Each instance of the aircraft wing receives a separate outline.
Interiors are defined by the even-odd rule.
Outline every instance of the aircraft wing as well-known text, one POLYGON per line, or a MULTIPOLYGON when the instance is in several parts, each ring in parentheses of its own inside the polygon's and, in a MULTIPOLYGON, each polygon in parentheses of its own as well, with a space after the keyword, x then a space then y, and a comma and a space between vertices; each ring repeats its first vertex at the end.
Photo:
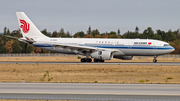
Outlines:
POLYGON ((100 48, 96 47, 86 46, 75 45, 63 44, 54 44, 53 46, 56 48, 60 48, 69 49, 73 51, 76 50, 79 52, 85 53, 83 52, 88 52, 92 53, 92 52, 100 50, 103 51, 109 51, 116 52, 120 50, 112 49, 100 48))

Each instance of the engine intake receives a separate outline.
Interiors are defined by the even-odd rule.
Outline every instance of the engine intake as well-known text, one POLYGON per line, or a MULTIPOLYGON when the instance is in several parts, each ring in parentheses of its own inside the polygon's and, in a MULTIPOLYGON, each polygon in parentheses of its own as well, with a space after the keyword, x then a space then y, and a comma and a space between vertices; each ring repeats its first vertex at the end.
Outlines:
POLYGON ((91 57, 96 59, 103 60, 111 60, 113 57, 113 53, 110 51, 97 51, 92 53, 91 52, 91 57))

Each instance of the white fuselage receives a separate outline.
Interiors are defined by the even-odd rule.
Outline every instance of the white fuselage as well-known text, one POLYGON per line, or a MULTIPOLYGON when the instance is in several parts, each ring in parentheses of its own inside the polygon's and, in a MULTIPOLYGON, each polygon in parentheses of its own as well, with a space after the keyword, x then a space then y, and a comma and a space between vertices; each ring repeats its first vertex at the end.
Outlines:
POLYGON ((114 57, 119 56, 156 56, 166 54, 171 52, 174 51, 174 48, 167 43, 162 41, 149 39, 115 39, 89 38, 38 38, 34 38, 35 40, 39 40, 32 44, 32 45, 49 51, 62 53, 67 54, 78 54, 78 51, 76 50, 72 50, 64 48, 53 47, 54 44, 62 44, 73 45, 86 46, 95 47, 101 49, 120 50, 114 53, 114 57))

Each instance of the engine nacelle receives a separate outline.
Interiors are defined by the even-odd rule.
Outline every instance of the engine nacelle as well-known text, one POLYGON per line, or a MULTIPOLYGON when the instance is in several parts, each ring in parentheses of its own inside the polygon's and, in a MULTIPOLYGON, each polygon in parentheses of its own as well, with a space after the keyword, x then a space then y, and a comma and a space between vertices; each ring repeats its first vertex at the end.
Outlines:
POLYGON ((134 58, 134 56, 117 56, 113 57, 116 58, 124 60, 133 60, 134 58))
POLYGON ((91 52, 91 57, 96 59, 103 60, 111 60, 113 57, 113 53, 110 51, 97 51, 92 53, 91 52))

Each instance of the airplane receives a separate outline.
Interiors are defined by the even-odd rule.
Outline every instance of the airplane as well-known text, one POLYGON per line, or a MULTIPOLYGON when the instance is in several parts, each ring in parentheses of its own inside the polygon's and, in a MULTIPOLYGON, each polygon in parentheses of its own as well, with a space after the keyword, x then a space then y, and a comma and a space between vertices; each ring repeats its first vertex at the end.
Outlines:
MULTIPOLYGON (((173 52, 175 49, 166 42, 160 41, 161 40, 145 39, 113 39, 93 38, 51 38, 46 36, 40 32, 37 28, 26 15, 24 12, 16 12, 17 17, 23 37, 21 38, 15 38, 17 39, 22 42, 27 43, 39 48, 47 50, 52 52, 56 52, 66 54, 77 54, 86 56, 83 58, 81 58, 81 62, 92 62, 92 58, 94 58, 94 62, 103 62, 106 60, 111 60, 114 58, 125 60, 131 60, 136 56, 154 56, 153 62, 156 63, 157 59, 156 58, 160 55, 162 55, 173 52)), ((15 37, 10 36, 6 36, 9 37, 13 38, 15 37)))

